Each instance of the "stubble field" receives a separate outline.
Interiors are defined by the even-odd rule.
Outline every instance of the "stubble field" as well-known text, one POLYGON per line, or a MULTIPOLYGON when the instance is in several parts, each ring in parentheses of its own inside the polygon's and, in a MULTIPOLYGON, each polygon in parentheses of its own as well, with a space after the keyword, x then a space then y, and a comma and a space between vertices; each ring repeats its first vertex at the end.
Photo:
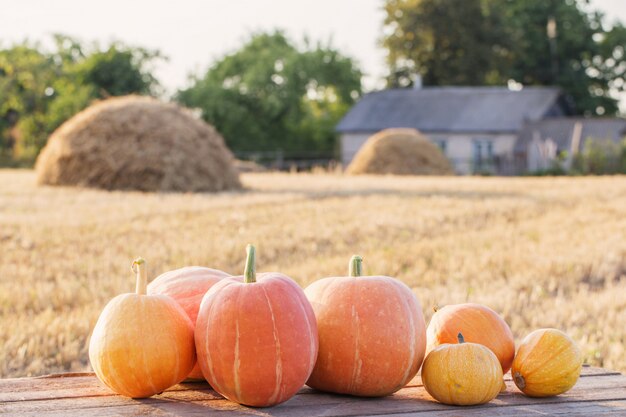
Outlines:
POLYGON ((626 177, 568 178, 443 178, 345 177, 327 174, 245 174, 242 179, 247 191, 216 194, 153 194, 36 187, 32 171, 0 170, 0 377, 21 376, 88 369, 87 354, 88 337, 101 309, 113 295, 134 290, 130 261, 139 254, 147 259, 151 278, 167 270, 188 265, 204 265, 236 274, 242 273, 246 242, 257 244, 259 271, 277 270, 288 274, 304 287, 318 278, 346 274, 349 257, 356 253, 363 255, 365 273, 396 276, 412 287, 429 319, 434 306, 469 301, 488 304, 506 318, 518 340, 537 327, 558 327, 569 333, 582 347, 586 362, 626 372, 626 177))

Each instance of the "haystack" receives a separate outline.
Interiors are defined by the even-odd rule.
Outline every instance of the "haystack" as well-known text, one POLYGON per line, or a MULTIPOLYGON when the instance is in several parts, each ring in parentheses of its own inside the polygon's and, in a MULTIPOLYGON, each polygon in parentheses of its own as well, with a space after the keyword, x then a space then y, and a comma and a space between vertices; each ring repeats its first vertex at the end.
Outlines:
POLYGON ((226 146, 223 139, 215 129, 195 117, 187 110, 174 104, 164 103, 152 98, 135 96, 126 96, 98 102, 68 120, 53 133, 37 159, 36 166, 38 184, 61 185, 71 185, 112 189, 151 191, 216 191, 240 188, 239 175, 233 164, 233 156, 226 146))
POLYGON ((358 152, 346 170, 347 174, 382 174, 405 175, 452 175, 454 171, 449 161, 440 150, 438 146, 429 141, 426 137, 414 129, 386 129, 371 136, 358 152))

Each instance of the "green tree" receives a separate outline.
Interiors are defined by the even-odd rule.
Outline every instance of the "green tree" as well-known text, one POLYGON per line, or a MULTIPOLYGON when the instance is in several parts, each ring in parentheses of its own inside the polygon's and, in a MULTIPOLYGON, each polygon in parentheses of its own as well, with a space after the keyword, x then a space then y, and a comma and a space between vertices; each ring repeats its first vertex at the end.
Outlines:
POLYGON ((610 81, 601 76, 596 67, 602 66, 604 60, 600 54, 602 48, 609 48, 608 44, 601 47, 599 40, 605 37, 602 14, 595 12, 586 12, 583 8, 589 2, 585 1, 548 0, 544 1, 507 0, 503 8, 510 43, 511 61, 505 76, 527 85, 558 85, 572 97, 576 112, 580 114, 614 114, 618 110, 616 100, 610 96, 610 81))
POLYGON ((159 53, 140 48, 130 48, 117 43, 112 45, 105 51, 97 51, 89 55, 79 64, 75 70, 78 80, 81 84, 94 86, 99 97, 118 96, 134 93, 149 95, 157 93, 160 87, 158 82, 151 72, 145 69, 146 64, 157 58, 161 58, 159 53))
POLYGON ((416 74, 420 74, 425 85, 478 85, 501 82, 498 69, 504 64, 506 51, 502 25, 502 15, 487 2, 482 0, 387 0, 384 7, 386 12, 384 46, 389 50, 388 59, 390 70, 388 81, 391 86, 406 86, 411 85, 416 74))
POLYGON ((615 114, 619 108, 612 92, 623 88, 624 65, 621 65, 625 42, 624 28, 620 24, 608 29, 601 13, 588 11, 589 0, 553 0, 537 1, 515 0, 387 0, 385 8, 387 13, 384 45, 389 49, 390 85, 410 84, 411 77, 420 72, 426 85, 501 85, 510 79, 529 85, 557 85, 572 97, 576 112, 582 114, 615 114))
POLYGON ((28 164, 32 163, 52 132, 67 119, 96 99, 133 93, 144 94, 153 94, 159 91, 159 85, 151 73, 150 64, 161 56, 156 52, 115 43, 102 51, 96 44, 86 47, 77 40, 61 35, 54 35, 55 47, 50 53, 37 44, 23 43, 0 49, 0 139, 0 164, 9 161, 28 164))
POLYGON ((330 46, 317 45, 313 47, 308 44, 301 51, 280 32, 276 32, 256 34, 236 52, 227 55, 212 66, 202 78, 192 78, 192 86, 177 93, 177 100, 187 106, 200 108, 204 119, 215 126, 224 136, 227 143, 236 153, 280 149, 289 154, 314 151, 332 153, 335 145, 334 126, 361 93, 361 74, 351 59, 343 56, 330 46))
POLYGON ((24 144, 33 141, 38 143, 39 138, 35 139, 22 132, 25 125, 29 131, 41 128, 43 118, 51 101, 52 86, 58 76, 59 69, 51 57, 41 52, 37 45, 30 45, 25 43, 5 50, 0 50, 0 111, 0 143, 3 159, 19 158, 28 153, 29 146, 24 144))

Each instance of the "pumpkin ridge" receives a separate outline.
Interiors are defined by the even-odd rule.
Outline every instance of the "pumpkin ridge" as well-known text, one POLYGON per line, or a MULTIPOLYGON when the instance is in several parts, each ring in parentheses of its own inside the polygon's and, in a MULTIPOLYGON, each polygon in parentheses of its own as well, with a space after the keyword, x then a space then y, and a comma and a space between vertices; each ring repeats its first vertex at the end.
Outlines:
POLYGON ((236 304, 235 335, 235 351, 233 365, 233 378, 235 394, 236 398, 238 402, 242 402, 241 395, 241 389, 239 375, 240 362, 239 353, 239 317, 241 309, 240 305, 242 290, 240 289, 237 294, 236 304))
MULTIPOLYGON (((452 376, 448 372, 447 376, 448 382, 446 385, 448 389, 448 398, 453 398, 452 386, 456 386, 457 385, 456 380, 454 380, 452 376)), ((449 350, 445 352, 446 357, 445 362, 450 364, 450 360, 451 350, 449 350)))
MULTIPOLYGON (((138 295, 139 299, 141 308, 140 317, 149 317, 150 314, 146 311, 147 309, 144 297, 138 295)), ((152 377, 151 372, 145 372, 146 381, 154 393, 158 391, 154 385, 152 377)), ((148 369, 148 365, 146 359, 145 350, 142 354, 143 369, 148 369)), ((142 339, 145 339, 145 335, 146 327, 141 325, 142 339)))
MULTIPOLYGON (((177 343, 175 343, 176 339, 174 334, 170 332, 170 337, 173 341, 172 346, 173 344, 175 352, 174 350, 176 360, 175 365, 176 372, 174 374, 174 380, 171 381, 170 386, 171 386, 179 382, 178 378, 180 378, 179 374, 180 370, 180 361, 179 348, 177 343)), ((183 313, 183 317, 188 317, 185 311, 181 308, 180 308, 182 315, 183 313)), ((173 305, 173 307, 178 307, 177 303, 176 305, 173 305)), ((195 340, 194 342, 194 348, 195 346, 195 340)), ((170 319, 172 318, 171 316, 170 319)))
MULTIPOLYGON (((135 361, 128 361, 128 369, 129 371, 126 375, 131 376, 134 380, 136 386, 140 382, 135 371, 135 361)), ((127 392, 129 397, 136 397, 140 395, 131 388, 127 389, 125 385, 121 384, 123 391, 127 392)), ((134 315, 133 316, 133 320, 137 320, 140 315, 141 314, 137 314, 137 311, 133 311, 134 315)), ((117 379, 115 381, 115 386, 121 386, 118 383, 119 379, 117 379)), ((128 309, 128 305, 123 305, 121 309, 128 309)), ((132 298, 139 297, 135 295, 131 295, 132 298)), ((111 366, 110 369, 115 369, 115 366, 111 366)), ((125 375, 123 375, 122 375, 121 379, 123 379, 125 375)), ((119 377, 119 373, 116 373, 119 377)), ((142 338, 144 336, 142 333, 142 338)), ((126 336, 126 334, 123 335, 126 336)))
MULTIPOLYGON (((529 368, 531 369, 525 368, 523 373, 526 375, 525 379, 527 379, 527 375, 535 373, 538 370, 543 368, 557 356, 564 352, 569 346, 565 345, 560 347, 558 351, 550 351, 551 354, 543 357, 541 362, 537 361, 533 361, 533 366, 529 368)), ((544 337, 548 336, 548 333, 545 333, 537 340, 533 347, 537 345, 544 337)), ((524 357, 524 362, 528 361, 528 356, 524 357)), ((532 349, 528 351, 532 352, 532 349)))
POLYGON ((265 287, 261 286, 269 309, 272 320, 273 330, 273 335, 275 343, 276 351, 276 366, 275 371, 276 375, 275 388, 273 393, 268 402, 275 402, 279 397, 281 393, 282 379, 283 374, 282 369, 282 358, 280 345, 280 341, 278 337, 275 318, 273 309, 265 287))
MULTIPOLYGON (((206 362, 208 366, 208 370, 211 378, 210 385, 218 391, 223 392, 222 388, 218 382, 214 371, 213 362, 209 348, 209 338, 205 336, 204 341, 205 347, 204 351, 206 356, 206 362)), ((208 319, 205 324, 205 325, 212 321, 216 310, 215 306, 218 304, 215 302, 210 304, 208 313, 206 315, 208 319)), ((215 293, 210 296, 217 298, 219 293, 215 293)), ((226 288, 229 284, 223 284, 223 287, 226 288)), ((204 304, 204 297, 201 306, 204 304)))
POLYGON ((354 331, 355 348, 354 351, 353 369, 350 387, 350 391, 354 391, 357 380, 360 375, 362 364, 362 362, 359 366, 359 360, 360 348, 359 344, 360 332, 360 325, 358 313, 357 308, 356 298, 355 293, 359 294, 360 287, 356 277, 352 280, 352 320, 354 331))

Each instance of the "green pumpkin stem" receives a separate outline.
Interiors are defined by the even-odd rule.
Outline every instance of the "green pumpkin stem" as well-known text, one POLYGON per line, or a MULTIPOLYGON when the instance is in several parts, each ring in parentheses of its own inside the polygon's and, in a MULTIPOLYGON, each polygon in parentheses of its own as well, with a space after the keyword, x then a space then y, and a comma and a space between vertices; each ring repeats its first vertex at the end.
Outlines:
POLYGON ((349 267, 349 276, 354 277, 358 277, 362 275, 362 257, 358 255, 354 255, 350 260, 349 267))
POLYGON ((256 260, 255 247, 249 243, 246 247, 246 251, 247 255, 245 267, 244 272, 244 283, 256 283, 256 268, 255 264, 256 260))
POLYGON ((136 294, 141 295, 147 295, 147 278, 146 261, 140 257, 135 259, 131 266, 131 270, 136 274, 136 294))
POLYGON ((462 333, 459 332, 457 336, 457 337, 459 344, 465 343, 465 340, 462 334, 462 333))

